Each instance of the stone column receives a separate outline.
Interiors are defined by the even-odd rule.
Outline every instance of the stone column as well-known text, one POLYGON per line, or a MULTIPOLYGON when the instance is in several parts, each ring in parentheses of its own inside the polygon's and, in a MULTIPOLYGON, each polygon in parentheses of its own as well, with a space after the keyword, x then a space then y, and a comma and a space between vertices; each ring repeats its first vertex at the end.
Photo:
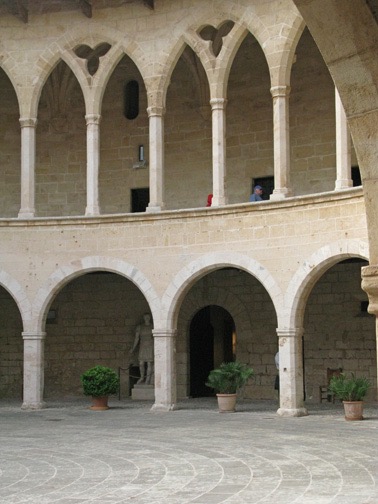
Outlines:
POLYGON ((154 360, 155 382, 155 402, 151 411, 158 411, 167 412, 175 409, 176 399, 176 330, 153 330, 154 342, 154 360))
POLYGON ((293 417, 306 416, 308 413, 304 405, 303 394, 304 396, 303 383, 302 343, 303 329, 295 329, 283 330, 277 329, 277 333, 279 340, 279 366, 280 388, 280 407, 276 413, 281 416, 289 416, 293 417))
POLYGON ((100 215, 99 198, 99 180, 100 152, 100 126, 101 116, 96 114, 85 115, 87 130, 87 204, 85 214, 87 216, 95 216, 100 215))
POLYGON ((45 332, 36 333, 24 332, 22 334, 24 342, 24 357, 23 402, 22 409, 40 409, 44 407, 43 397, 44 381, 44 341, 46 336, 45 332))
POLYGON ((337 89, 335 87, 335 103, 336 125, 336 177, 335 190, 345 189, 353 186, 353 182, 351 178, 351 143, 347 120, 345 112, 337 89))
POLYGON ((165 109, 162 107, 153 106, 155 107, 148 107, 147 111, 149 119, 149 175, 150 185, 149 189, 150 193, 150 200, 146 212, 157 212, 163 210, 165 205, 164 200, 164 117, 165 109))
POLYGON ((212 152, 213 174, 213 193, 212 206, 219 206, 227 204, 226 189, 226 116, 225 112, 227 100, 223 98, 215 98, 210 100, 210 104, 212 109, 212 152))
POLYGON ((37 119, 33 118, 20 118, 21 132, 21 206, 18 215, 19 218, 33 218, 35 215, 35 167, 36 145, 36 131, 37 119))
POLYGON ((376 319, 376 363, 377 367, 376 371, 377 375, 377 381, 375 384, 375 399, 378 400, 378 265, 370 265, 362 268, 362 289, 368 294, 369 300, 368 312, 375 315, 376 319))
POLYGON ((290 151, 289 128, 289 104, 290 86, 275 86, 270 89, 273 99, 273 117, 274 139, 274 179, 275 187, 273 193, 270 197, 271 200, 280 200, 291 195, 290 178, 290 151))

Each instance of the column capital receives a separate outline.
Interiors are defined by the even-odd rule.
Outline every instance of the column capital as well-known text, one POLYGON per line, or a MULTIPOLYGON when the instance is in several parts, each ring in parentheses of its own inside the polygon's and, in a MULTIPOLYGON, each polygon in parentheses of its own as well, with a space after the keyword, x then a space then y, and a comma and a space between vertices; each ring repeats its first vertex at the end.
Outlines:
POLYGON ((151 106, 147 108, 147 111, 148 117, 158 116, 160 117, 164 116, 165 112, 165 108, 161 106, 151 106))
POLYGON ((290 95, 291 87, 289 86, 272 86, 270 90, 271 93, 273 98, 280 97, 287 97, 290 95))
POLYGON ((154 338, 175 338, 177 334, 177 330, 175 329, 166 330, 158 329, 154 329, 152 332, 154 338))
POLYGON ((302 337, 304 330, 301 326, 296 328, 283 329, 277 328, 276 330, 277 336, 280 338, 293 338, 297 337, 298 338, 302 337))
POLYGON ((30 118, 20 117, 19 121, 20 123, 21 128, 30 127, 35 128, 37 124, 37 118, 30 118))
POLYGON ((361 286, 364 291, 368 294, 369 300, 368 312, 377 316, 378 318, 378 265, 369 265, 361 269, 362 278, 362 282, 361 286))
POLYGON ((227 103, 227 99, 225 98, 212 98, 210 101, 210 103, 212 110, 224 110, 226 107, 227 103))
POLYGON ((31 332, 25 331, 27 332, 22 332, 23 341, 24 340, 44 340, 46 337, 46 332, 31 332))
POLYGON ((97 114, 87 114, 86 116, 85 114, 86 123, 87 125, 92 124, 99 125, 101 121, 101 115, 97 114))

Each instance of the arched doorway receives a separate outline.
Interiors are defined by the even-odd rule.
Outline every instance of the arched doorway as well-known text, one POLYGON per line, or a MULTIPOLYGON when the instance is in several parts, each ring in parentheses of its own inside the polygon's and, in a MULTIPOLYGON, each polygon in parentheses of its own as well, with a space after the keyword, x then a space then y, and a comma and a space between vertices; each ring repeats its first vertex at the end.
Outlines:
POLYGON ((213 394, 211 390, 205 384, 210 371, 216 367, 222 362, 226 362, 234 360, 235 337, 235 325, 233 319, 227 310, 217 305, 208 305, 197 312, 193 318, 190 325, 190 397, 200 397, 209 396, 213 394))

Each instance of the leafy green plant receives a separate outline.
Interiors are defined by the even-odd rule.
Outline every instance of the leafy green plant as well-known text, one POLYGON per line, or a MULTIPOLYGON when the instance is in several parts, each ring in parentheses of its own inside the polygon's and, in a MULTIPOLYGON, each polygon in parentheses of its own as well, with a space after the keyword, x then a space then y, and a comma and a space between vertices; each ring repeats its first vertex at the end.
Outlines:
POLYGON ((215 369, 210 372, 206 386, 214 389, 217 393, 226 394, 235 394, 239 388, 243 386, 254 373, 252 368, 251 368, 246 365, 236 361, 237 362, 232 362, 222 363, 219 368, 215 369))
POLYGON ((102 397, 111 395, 117 393, 119 388, 119 378, 116 372, 110 368, 98 365, 88 370, 81 375, 81 380, 83 387, 84 395, 88 395, 94 397, 102 397))
POLYGON ((330 381, 329 387, 329 391, 342 401, 362 401, 369 389, 371 385, 370 381, 365 377, 356 377, 352 372, 350 378, 347 378, 345 374, 342 373, 338 376, 333 376, 330 381))

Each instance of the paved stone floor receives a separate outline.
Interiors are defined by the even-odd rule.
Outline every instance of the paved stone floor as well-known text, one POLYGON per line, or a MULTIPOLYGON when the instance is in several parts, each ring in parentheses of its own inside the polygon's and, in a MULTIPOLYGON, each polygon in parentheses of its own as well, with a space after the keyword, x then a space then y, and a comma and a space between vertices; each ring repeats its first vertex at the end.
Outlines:
POLYGON ((61 403, 49 403, 47 409, 36 411, 22 411, 18 403, 0 401, 1 442, 0 461, 0 502, 8 504, 31 503, 41 504, 48 503, 72 504, 95 503, 182 504, 186 503, 207 504, 227 503, 232 504, 378 504, 378 404, 366 407, 364 422, 348 422, 344 420, 341 404, 308 405, 310 416, 300 418, 280 418, 275 413, 277 406, 272 402, 241 402, 236 413, 218 414, 215 399, 190 400, 181 402, 178 410, 170 413, 151 413, 151 403, 115 399, 110 402, 111 409, 104 412, 94 412, 88 409, 88 400, 84 398, 61 403))

